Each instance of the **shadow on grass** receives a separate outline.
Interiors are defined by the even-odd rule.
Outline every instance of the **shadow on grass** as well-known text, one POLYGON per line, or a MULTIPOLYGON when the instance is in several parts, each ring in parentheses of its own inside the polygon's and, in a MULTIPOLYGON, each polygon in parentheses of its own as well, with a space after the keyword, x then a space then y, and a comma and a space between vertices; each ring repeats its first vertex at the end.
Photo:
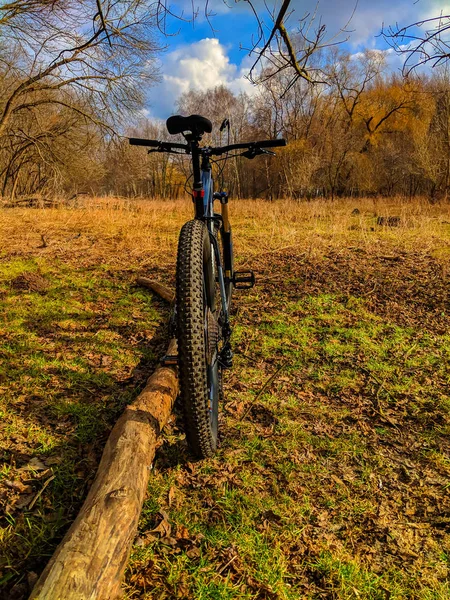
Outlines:
POLYGON ((0 485, 0 598, 19 599, 27 597, 37 578, 78 512, 92 482, 108 435, 124 408, 137 397, 166 349, 168 306, 152 297, 150 293, 130 286, 129 282, 121 280, 115 285, 114 276, 90 272, 86 286, 78 270, 79 287, 75 286, 69 267, 52 271, 41 267, 43 275, 53 281, 45 295, 25 290, 14 290, 6 281, 6 291, 0 299, 6 319, 0 346, 0 454, 1 458, 0 485))

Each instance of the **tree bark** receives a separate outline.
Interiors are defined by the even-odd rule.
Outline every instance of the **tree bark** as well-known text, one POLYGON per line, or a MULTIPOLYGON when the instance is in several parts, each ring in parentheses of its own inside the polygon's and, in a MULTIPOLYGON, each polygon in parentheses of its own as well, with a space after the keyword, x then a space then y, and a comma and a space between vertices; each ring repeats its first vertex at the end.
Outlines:
MULTIPOLYGON (((178 390, 178 379, 175 367, 159 367, 149 379, 145 388, 133 404, 129 405, 116 424, 109 437, 93 484, 79 514, 55 552, 32 592, 29 600, 112 600, 120 596, 121 582, 137 527, 144 499, 158 436, 169 418, 178 390)), ((176 354, 176 343, 173 339, 168 350, 168 354, 176 354)))
POLYGON ((165 286, 148 278, 144 277, 138 277, 136 281, 138 285, 146 287, 150 289, 156 293, 165 300, 170 303, 174 302, 175 296, 174 292, 165 286))

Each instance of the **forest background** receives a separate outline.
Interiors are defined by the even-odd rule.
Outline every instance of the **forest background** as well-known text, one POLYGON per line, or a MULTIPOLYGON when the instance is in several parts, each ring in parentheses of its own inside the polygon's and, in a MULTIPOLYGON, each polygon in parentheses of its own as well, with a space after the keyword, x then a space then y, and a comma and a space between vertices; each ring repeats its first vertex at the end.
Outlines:
MULTIPOLYGON (((190 164, 185 158, 156 154, 149 156, 141 149, 130 148, 125 136, 169 139, 163 120, 145 118, 146 90, 159 79, 155 59, 162 46, 158 34, 166 7, 133 0, 103 3, 101 13, 95 0, 52 2, 37 0, 0 4, 0 195, 11 204, 33 196, 74 198, 80 194, 137 197, 177 198, 184 194, 190 164)), ((205 143, 216 145, 258 139, 285 137, 289 145, 277 153, 277 157, 250 161, 232 158, 220 172, 220 182, 233 196, 245 198, 301 198, 380 195, 427 196, 433 201, 447 196, 450 184, 450 75, 447 67, 404 75, 387 66, 385 52, 371 49, 351 54, 336 46, 318 45, 307 63, 317 82, 314 86, 299 76, 291 86, 291 73, 272 61, 264 61, 258 73, 259 85, 252 94, 234 92, 222 85, 202 91, 191 90, 181 95, 175 104, 181 114, 200 113, 214 121, 213 135, 205 137, 205 143), (231 124, 228 136, 219 132, 221 121, 227 117, 231 124)), ((293 33, 291 39, 300 55, 305 49, 305 36, 293 33)))

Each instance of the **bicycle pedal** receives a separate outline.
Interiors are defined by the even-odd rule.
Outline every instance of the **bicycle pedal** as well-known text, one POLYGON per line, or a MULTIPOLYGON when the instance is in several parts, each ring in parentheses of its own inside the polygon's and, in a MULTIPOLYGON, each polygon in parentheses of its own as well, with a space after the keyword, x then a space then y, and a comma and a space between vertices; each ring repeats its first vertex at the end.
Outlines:
POLYGON ((252 288, 255 284, 255 277, 253 271, 235 271, 233 277, 233 284, 236 289, 248 289, 252 288))
POLYGON ((178 355, 165 355, 161 360, 161 365, 166 366, 177 366, 178 364, 178 355))

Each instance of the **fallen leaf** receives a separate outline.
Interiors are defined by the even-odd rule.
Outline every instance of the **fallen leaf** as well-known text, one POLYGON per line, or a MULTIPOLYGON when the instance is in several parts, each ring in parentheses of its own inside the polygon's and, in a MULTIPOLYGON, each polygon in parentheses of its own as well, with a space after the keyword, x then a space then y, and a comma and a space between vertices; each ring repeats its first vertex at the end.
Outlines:
POLYGON ((106 355, 102 355, 100 358, 100 366, 108 366, 112 364, 112 357, 106 355))
POLYGON ((282 518, 271 510, 267 510, 260 514, 261 518, 265 521, 270 521, 278 524, 282 522, 282 518))
POLYGON ((201 555, 200 549, 198 547, 194 546, 194 547, 187 551, 186 554, 190 559, 199 558, 201 555))
POLYGON ((190 538, 189 531, 186 526, 182 525, 178 525, 176 531, 176 538, 179 539, 188 539, 190 538))
POLYGON ((35 479, 39 480, 44 479, 51 476, 53 474, 53 470, 50 468, 43 471, 39 472, 41 473, 36 474, 35 479))
POLYGON ((30 590, 32 590, 37 582, 38 578, 38 575, 34 572, 32 571, 27 573, 27 582, 30 590))
POLYGON ((15 505, 16 508, 21 509, 26 507, 30 504, 34 497, 34 494, 26 494, 28 495, 24 495, 20 496, 15 505))
POLYGON ((161 537, 170 537, 171 531, 171 526, 169 522, 167 513, 162 510, 158 513, 162 518, 158 526, 148 532, 151 534, 157 533, 161 534, 161 537))
POLYGON ((162 543, 173 547, 177 545, 177 539, 170 536, 165 536, 160 539, 161 544, 162 543))
POLYGON ((59 464, 62 462, 62 457, 57 456, 53 456, 45 459, 45 463, 49 466, 59 464))
POLYGON ((3 482, 5 486, 21 493, 28 493, 32 491, 32 487, 29 485, 25 485, 20 481, 14 481, 6 480, 3 482))
POLYGON ((33 457, 24 468, 26 469, 41 470, 46 470, 47 468, 45 464, 38 458, 37 457, 33 457))
POLYGON ((338 484, 338 485, 345 486, 345 484, 340 478, 333 474, 331 474, 331 478, 334 482, 338 484))
POLYGON ((176 597, 179 598, 188 598, 189 596, 189 589, 186 585, 182 584, 180 585, 178 585, 176 589, 176 597))

